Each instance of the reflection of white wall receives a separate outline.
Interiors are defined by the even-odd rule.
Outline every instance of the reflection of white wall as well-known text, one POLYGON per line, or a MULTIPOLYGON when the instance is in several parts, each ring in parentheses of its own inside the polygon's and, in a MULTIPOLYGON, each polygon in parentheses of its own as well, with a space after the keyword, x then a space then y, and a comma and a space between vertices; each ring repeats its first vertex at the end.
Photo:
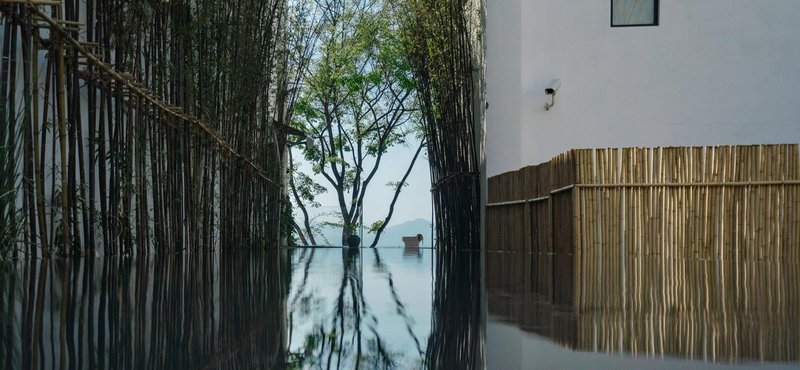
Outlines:
POLYGON ((669 146, 800 142, 800 43, 796 40, 800 32, 800 1, 792 0, 683 0, 661 1, 658 27, 610 28, 610 0, 488 0, 487 29, 487 83, 489 107, 487 114, 487 147, 488 175, 492 175, 548 160, 555 155, 572 148, 635 146, 669 146), (544 112, 544 87, 554 78, 560 78, 563 84, 552 110, 544 112))

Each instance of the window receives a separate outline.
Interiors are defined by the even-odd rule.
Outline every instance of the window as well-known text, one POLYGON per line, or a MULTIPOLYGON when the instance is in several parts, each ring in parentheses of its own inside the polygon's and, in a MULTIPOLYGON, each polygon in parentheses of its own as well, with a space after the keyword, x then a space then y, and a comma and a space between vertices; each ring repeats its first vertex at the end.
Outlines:
POLYGON ((659 0, 611 0, 611 27, 618 27, 643 26, 654 26, 658 25, 658 18, 659 0))

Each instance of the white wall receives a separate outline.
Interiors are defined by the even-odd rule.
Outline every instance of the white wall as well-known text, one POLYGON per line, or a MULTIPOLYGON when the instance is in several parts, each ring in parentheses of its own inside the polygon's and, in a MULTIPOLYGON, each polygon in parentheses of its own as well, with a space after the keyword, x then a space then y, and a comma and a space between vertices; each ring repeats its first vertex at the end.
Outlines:
POLYGON ((489 176, 548 160, 555 155, 572 148, 636 146, 666 146, 783 143, 800 143, 800 0, 678 0, 660 1, 660 26, 610 28, 610 0, 487 0, 487 96, 490 106, 487 115, 487 155, 489 176), (556 98, 556 106, 547 113, 542 107, 547 100, 543 90, 552 78, 560 78, 563 85, 556 98))
POLYGON ((521 97, 519 93, 521 87, 520 74, 522 61, 520 52, 521 22, 520 14, 521 4, 519 0, 487 0, 486 31, 486 93, 489 106, 486 112, 486 165, 489 176, 502 172, 515 170, 521 166, 521 142, 519 138, 521 97))

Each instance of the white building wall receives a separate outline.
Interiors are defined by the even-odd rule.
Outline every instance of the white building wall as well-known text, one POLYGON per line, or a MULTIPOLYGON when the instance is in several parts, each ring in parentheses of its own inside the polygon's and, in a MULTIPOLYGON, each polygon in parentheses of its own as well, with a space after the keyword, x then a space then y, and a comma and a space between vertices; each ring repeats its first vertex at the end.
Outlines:
POLYGON ((487 0, 487 98, 490 105, 487 115, 487 171, 490 176, 547 160, 559 153, 572 148, 787 143, 800 143, 800 0, 661 0, 659 26, 610 28, 610 0, 487 0), (544 89, 553 78, 561 78, 562 86, 556 98, 556 106, 548 112, 542 108, 547 100, 544 89))
POLYGON ((486 13, 486 91, 488 106, 486 113, 486 163, 488 175, 519 169, 521 163, 521 143, 519 136, 521 117, 521 96, 519 92, 521 88, 520 72, 522 60, 520 51, 521 39, 520 16, 521 2, 517 0, 488 0, 486 13))

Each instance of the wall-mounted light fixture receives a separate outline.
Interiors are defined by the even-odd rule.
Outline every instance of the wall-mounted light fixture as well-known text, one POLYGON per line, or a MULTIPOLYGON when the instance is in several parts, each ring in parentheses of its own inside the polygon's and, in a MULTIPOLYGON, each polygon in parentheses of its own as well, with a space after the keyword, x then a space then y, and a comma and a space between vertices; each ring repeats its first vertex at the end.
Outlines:
POLYGON ((548 111, 555 105, 555 96, 560 88, 561 86, 561 81, 558 79, 553 79, 550 83, 545 90, 546 95, 550 96, 550 102, 545 104, 545 110, 548 111))

